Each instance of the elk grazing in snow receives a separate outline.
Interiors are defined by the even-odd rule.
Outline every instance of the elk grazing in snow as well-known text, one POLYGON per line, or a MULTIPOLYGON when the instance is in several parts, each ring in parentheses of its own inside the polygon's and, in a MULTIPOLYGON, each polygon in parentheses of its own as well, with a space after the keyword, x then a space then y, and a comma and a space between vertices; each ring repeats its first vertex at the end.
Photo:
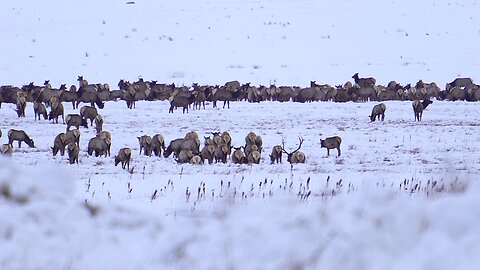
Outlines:
POLYGON ((287 154, 287 161, 291 164, 304 163, 306 162, 306 158, 304 153, 300 151, 302 145, 304 141, 302 137, 299 137, 299 146, 294 151, 290 152, 290 153, 285 150, 285 145, 284 147, 285 142, 282 138, 282 151, 287 154))
POLYGON ((378 104, 373 107, 371 115, 369 116, 372 123, 373 122, 378 118, 378 120, 384 121, 385 116, 386 106, 384 103, 379 103, 381 104, 378 104))

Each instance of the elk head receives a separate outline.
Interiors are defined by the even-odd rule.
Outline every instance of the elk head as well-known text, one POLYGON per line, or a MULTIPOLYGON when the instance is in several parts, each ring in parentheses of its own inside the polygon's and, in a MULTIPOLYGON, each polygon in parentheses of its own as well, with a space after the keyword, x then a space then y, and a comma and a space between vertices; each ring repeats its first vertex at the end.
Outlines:
POLYGON ((282 139, 282 148, 283 152, 287 154, 287 161, 292 164, 298 162, 294 156, 301 148, 302 144, 304 140, 302 137, 299 137, 299 146, 294 151, 290 152, 290 153, 285 150, 285 145, 284 147, 285 142, 283 138, 282 139))

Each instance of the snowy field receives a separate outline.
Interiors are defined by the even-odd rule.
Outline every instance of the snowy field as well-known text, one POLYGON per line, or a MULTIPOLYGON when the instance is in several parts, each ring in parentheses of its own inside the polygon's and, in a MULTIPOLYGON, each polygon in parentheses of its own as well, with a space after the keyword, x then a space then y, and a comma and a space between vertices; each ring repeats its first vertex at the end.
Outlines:
MULTIPOLYGON (((112 133, 112 157, 88 157, 86 147, 95 130, 81 128, 80 163, 70 166, 66 157, 52 157, 50 148, 56 135, 65 131, 66 125, 34 120, 32 104, 27 104, 27 118, 17 118, 12 104, 2 104, 0 111, 1 144, 6 143, 8 128, 23 129, 34 139, 36 148, 14 146, 13 157, 0 159, 0 269, 478 269, 480 249, 480 183, 480 116, 478 103, 434 101, 424 113, 422 122, 415 122, 411 102, 387 102, 386 121, 370 123, 368 116, 376 103, 342 103, 321 102, 308 104, 268 102, 257 103, 233 102, 230 109, 213 108, 168 114, 168 102, 139 102, 135 110, 128 110, 124 102, 108 102, 100 113, 105 119, 104 129, 112 133), (183 136, 190 130, 204 137, 215 131, 230 131, 234 146, 244 145, 247 132, 253 131, 262 136, 265 150, 260 165, 209 164, 198 166, 176 163, 173 158, 139 156, 138 136, 162 134, 167 142, 183 136), (304 140, 301 150, 306 154, 307 163, 291 167, 287 162, 271 165, 268 156, 272 147, 284 139, 287 152, 296 149, 300 135, 304 140), (115 166, 113 157, 122 146, 133 149, 132 173, 115 166), (334 135, 343 137, 341 157, 333 149, 328 157, 318 140, 334 135)), ((48 78, 55 88, 62 83, 75 84, 77 76, 82 75, 91 82, 109 83, 114 89, 120 78, 135 80, 141 75, 148 80, 180 84, 221 84, 230 80, 266 84, 307 86, 311 79, 321 83, 339 84, 346 82, 355 72, 377 78, 377 83, 386 85, 391 79, 403 84, 422 80, 443 86, 457 76, 471 77, 478 84, 480 56, 477 51, 480 35, 477 1, 218 1, 135 1, 134 5, 121 1, 43 1, 24 0, 3 3, 0 14, 0 85, 42 84, 48 78)), ((66 114, 74 112, 69 104, 65 104, 66 114)))

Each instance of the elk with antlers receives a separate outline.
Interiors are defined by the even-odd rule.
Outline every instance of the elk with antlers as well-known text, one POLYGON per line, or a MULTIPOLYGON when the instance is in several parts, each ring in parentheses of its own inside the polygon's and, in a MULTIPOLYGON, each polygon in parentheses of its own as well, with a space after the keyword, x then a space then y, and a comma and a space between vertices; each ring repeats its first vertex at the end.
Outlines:
POLYGON ((304 153, 300 151, 299 151, 301 147, 304 140, 302 137, 299 137, 299 146, 294 151, 290 152, 290 153, 285 150, 285 145, 284 147, 285 142, 282 138, 282 151, 287 154, 287 161, 291 164, 301 163, 305 163, 306 162, 306 158, 304 153))

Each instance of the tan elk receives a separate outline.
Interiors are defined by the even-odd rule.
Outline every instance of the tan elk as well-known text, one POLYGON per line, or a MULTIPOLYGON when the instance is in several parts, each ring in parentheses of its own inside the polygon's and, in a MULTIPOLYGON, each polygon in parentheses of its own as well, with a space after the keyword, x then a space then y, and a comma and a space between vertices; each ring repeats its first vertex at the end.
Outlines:
POLYGON ((304 153, 300 151, 302 145, 304 141, 302 137, 299 137, 299 146, 294 151, 290 152, 290 153, 285 150, 285 145, 284 147, 285 142, 282 138, 282 151, 287 154, 287 161, 291 164, 304 163, 306 162, 306 158, 304 153))
POLYGON ((324 140, 320 139, 321 148, 327 148, 327 156, 329 156, 329 153, 330 149, 337 149, 338 154, 338 158, 341 154, 340 146, 342 141, 342 140, 340 136, 335 136, 327 138, 324 140))
POLYGON ((282 146, 278 145, 275 145, 272 149, 272 151, 270 155, 269 155, 271 160, 271 164, 278 163, 282 163, 282 156, 283 150, 282 146))
POLYGON ((379 121, 384 121, 385 116, 386 106, 384 103, 379 103, 381 104, 378 104, 373 107, 371 115, 369 116, 371 121, 372 122, 373 122, 378 118, 379 121))
POLYGON ((128 148, 121 148, 118 153, 115 157, 115 166, 117 166, 120 162, 122 167, 124 170, 126 166, 128 171, 129 170, 130 170, 129 166, 131 157, 131 149, 127 147, 128 148))
POLYGON ((433 103, 433 101, 427 99, 421 102, 417 99, 413 101, 412 105, 414 112, 415 120, 420 122, 423 114, 423 110, 427 108, 427 106, 433 103))

